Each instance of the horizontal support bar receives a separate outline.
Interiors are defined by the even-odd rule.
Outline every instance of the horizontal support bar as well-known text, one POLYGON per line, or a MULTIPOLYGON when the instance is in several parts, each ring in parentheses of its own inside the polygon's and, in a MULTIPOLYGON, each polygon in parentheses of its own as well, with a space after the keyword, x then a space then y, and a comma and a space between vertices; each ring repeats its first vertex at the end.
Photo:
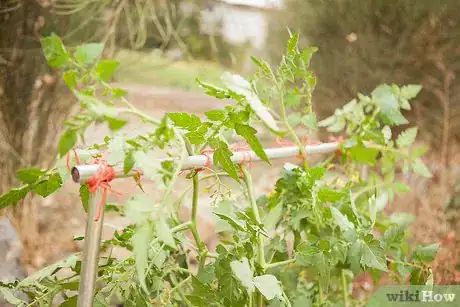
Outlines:
MULTIPOLYGON (((94 175, 99 169, 100 165, 96 164, 90 165, 78 165, 74 167, 71 172, 73 180, 78 183, 84 183, 94 175)), ((266 154, 270 160, 293 157, 299 154, 299 148, 296 146, 290 146, 288 147, 282 147, 265 149, 266 154)), ((213 163, 212 155, 210 152, 209 157, 202 155, 189 156, 183 163, 182 170, 186 170, 203 167, 208 161, 211 166, 213 163)), ((309 145, 305 146, 305 151, 307 155, 312 154, 322 154, 335 152, 339 147, 339 143, 335 142, 315 145, 309 145)), ((252 151, 238 151, 233 153, 231 160, 236 163, 246 161, 260 161, 261 159, 252 151)), ((126 177, 131 177, 143 171, 140 168, 139 171, 132 170, 128 174, 124 174, 123 169, 123 164, 117 164, 112 166, 115 172, 115 178, 126 177)), ((159 161, 170 160, 170 159, 163 159, 159 161)))

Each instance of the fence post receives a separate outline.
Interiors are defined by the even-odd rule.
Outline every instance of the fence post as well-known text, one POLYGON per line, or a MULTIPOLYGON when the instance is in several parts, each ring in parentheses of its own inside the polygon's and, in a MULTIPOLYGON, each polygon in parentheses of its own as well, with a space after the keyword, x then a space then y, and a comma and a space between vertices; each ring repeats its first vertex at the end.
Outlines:
POLYGON ((78 302, 77 307, 91 307, 93 306, 98 268, 100 246, 104 214, 103 211, 98 221, 93 220, 95 219, 98 204, 101 200, 101 192, 99 188, 94 194, 90 194, 88 208, 87 223, 86 227, 82 266, 80 280, 78 302))

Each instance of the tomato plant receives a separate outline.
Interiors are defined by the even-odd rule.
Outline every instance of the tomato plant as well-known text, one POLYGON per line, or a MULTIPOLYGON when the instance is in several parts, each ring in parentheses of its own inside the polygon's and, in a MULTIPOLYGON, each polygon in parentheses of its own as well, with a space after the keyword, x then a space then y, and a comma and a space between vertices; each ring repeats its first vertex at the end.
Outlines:
MULTIPOLYGON (((432 176, 420 158, 427 148, 413 146, 418 128, 410 128, 393 137, 391 127, 408 124, 402 112, 410 109, 410 101, 421 89, 416 85, 381 85, 368 95, 360 94, 328 118, 318 122, 313 110, 312 97, 317 77, 308 67, 316 48, 298 49, 298 35, 293 34, 289 40, 282 61, 276 68, 261 59, 252 58, 258 70, 250 80, 230 73, 222 77, 226 86, 222 88, 197 80, 206 94, 233 102, 222 108, 210 110, 202 117, 186 113, 169 113, 159 120, 134 107, 125 97, 126 92, 107 83, 119 64, 111 60, 98 60, 103 47, 98 44, 85 44, 69 52, 55 35, 43 39, 44 51, 50 66, 62 70, 64 81, 81 103, 81 112, 69 120, 59 143, 59 155, 55 167, 47 170, 31 168, 18 171, 18 178, 24 185, 0 196, 1 207, 14 204, 31 191, 45 197, 54 193, 70 175, 67 164, 86 163, 104 157, 108 164, 122 163, 126 175, 135 167, 143 171, 142 176, 159 184, 160 201, 154 202, 141 191, 116 211, 132 220, 132 225, 114 233, 113 239, 102 242, 101 248, 120 246, 132 252, 129 257, 121 260, 109 256, 101 259, 98 269, 99 286, 95 298, 97 305, 106 306, 116 296, 128 306, 324 306, 365 304, 351 296, 352 280, 363 271, 369 272, 377 283, 383 273, 401 283, 408 280, 413 284, 425 284, 431 275, 430 264, 437 252, 437 245, 419 246, 411 250, 407 243, 407 214, 385 215, 384 207, 398 193, 406 192, 410 188, 397 179, 400 172, 413 171, 423 176, 432 176), (300 165, 285 164, 273 191, 265 195, 255 195, 251 172, 245 163, 237 164, 232 161, 232 140, 236 137, 246 142, 248 147, 270 168, 270 161, 258 137, 263 128, 276 137, 283 137, 299 148, 300 165), (217 230, 221 235, 215 251, 210 251, 198 233, 199 187, 204 180, 212 181, 213 212, 218 219, 217 230), (152 129, 144 134, 107 136, 103 142, 68 154, 87 129, 94 129, 93 124, 107 124, 115 133, 125 125, 127 113, 140 119, 152 129), (324 126, 330 133, 341 135, 340 150, 318 163, 311 162, 298 131, 310 132, 324 126), (191 186, 180 196, 172 192, 187 156, 205 154, 213 162, 206 165, 207 173, 202 172, 203 168, 186 170, 191 186), (179 220, 178 210, 190 189, 192 194, 192 212, 190 221, 179 220), (240 197, 222 185, 221 177, 229 177, 245 197, 240 197), (167 159, 155 160, 150 154, 160 150, 167 159), (192 260, 189 245, 197 252, 192 260), (366 177, 360 172, 364 165, 368 171, 366 177), (191 231, 191 238, 183 234, 191 231)), ((33 304, 49 304, 60 293, 66 306, 74 305, 77 298, 72 291, 78 288, 81 264, 80 255, 74 255, 21 281, 0 286, 8 301, 18 305, 26 304, 14 294, 25 291, 33 304), (55 275, 63 267, 71 268, 75 275, 60 279, 55 275)), ((87 185, 81 185, 82 202, 86 207, 90 192, 87 185)))

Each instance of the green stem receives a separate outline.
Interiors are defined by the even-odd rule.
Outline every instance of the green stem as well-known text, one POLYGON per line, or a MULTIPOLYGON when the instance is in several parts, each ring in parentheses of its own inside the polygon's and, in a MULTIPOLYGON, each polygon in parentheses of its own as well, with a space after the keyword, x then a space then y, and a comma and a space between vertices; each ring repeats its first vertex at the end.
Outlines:
POLYGON ((300 243, 301 241, 301 235, 300 231, 295 230, 293 231, 294 237, 294 248, 295 250, 300 243))
POLYGON ((342 288, 343 293, 344 307, 348 307, 349 306, 348 301, 348 285, 345 274, 345 270, 341 270, 341 274, 342 288))
POLYGON ((290 259, 283 261, 267 264, 265 266, 265 270, 270 269, 281 266, 288 265, 295 262, 296 260, 297 259, 294 258, 290 259))
POLYGON ((197 225, 198 198, 199 194, 199 181, 197 173, 193 178, 193 189, 192 204, 191 227, 192 234, 197 245, 199 253, 200 261, 200 266, 201 268, 204 264, 206 249, 204 242, 202 241, 198 232, 197 225))
MULTIPOLYGON (((256 203, 253 185, 252 178, 250 174, 245 166, 241 166, 244 176, 244 178, 248 194, 249 201, 251 205, 251 209, 255 219, 258 224, 262 224, 258 208, 256 203)), ((264 272, 266 264, 265 265, 264 246, 264 239, 262 234, 258 232, 257 237, 258 255, 257 262, 261 270, 262 276, 264 272)), ((257 293, 257 306, 262 307, 263 305, 263 296, 259 293, 257 293)))
POLYGON ((307 159, 305 149, 302 143, 289 123, 287 117, 283 94, 282 90, 278 86, 280 101, 281 112, 282 120, 292 138, 296 144, 299 148, 299 152, 302 157, 303 161, 304 168, 305 170, 309 168, 308 160, 307 159))
MULTIPOLYGON (((178 292, 180 296, 184 303, 188 306, 193 307, 193 305, 186 297, 181 287, 182 285, 179 283, 178 283, 176 278, 173 273, 172 275, 171 273, 170 277, 171 281, 174 286, 173 290, 174 289, 176 289, 178 292)), ((187 280, 186 278, 185 280, 187 280)))

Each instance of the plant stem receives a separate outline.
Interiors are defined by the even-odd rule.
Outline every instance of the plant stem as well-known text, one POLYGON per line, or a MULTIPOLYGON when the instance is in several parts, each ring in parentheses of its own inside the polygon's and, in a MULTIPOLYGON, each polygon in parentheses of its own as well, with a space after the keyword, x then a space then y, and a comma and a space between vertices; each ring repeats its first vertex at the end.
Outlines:
POLYGON ((206 252, 206 249, 204 244, 199 235, 197 227, 197 217, 198 205, 199 185, 199 181, 197 173, 193 178, 193 188, 192 205, 191 228, 192 234, 197 245, 199 253, 200 261, 200 267, 202 267, 206 258, 204 253, 206 252))
MULTIPOLYGON (((186 297, 181 287, 183 284, 181 285, 182 281, 181 283, 178 283, 176 278, 173 273, 170 276, 171 281, 174 286, 175 287, 172 289, 176 289, 184 303, 188 306, 193 307, 193 305, 186 297)), ((185 280, 187 280, 186 278, 185 280)))
MULTIPOLYGON (((251 209, 255 219, 258 224, 262 224, 260 217, 259 211, 256 203, 253 185, 252 178, 250 174, 245 166, 241 166, 244 176, 244 178, 248 194, 249 201, 251 205, 251 209)), ((266 264, 265 265, 264 246, 264 240, 262 234, 258 232, 257 237, 258 253, 258 257, 257 262, 263 274, 264 273, 266 264)), ((263 296, 259 293, 257 293, 257 306, 262 307, 263 305, 263 296)))
POLYGON ((348 301, 348 286, 345 274, 345 270, 341 270, 341 274, 342 288, 343 293, 344 307, 348 307, 349 306, 348 301))
POLYGON ((296 260, 297 259, 294 258, 290 259, 283 261, 267 264, 265 265, 265 269, 269 269, 273 268, 290 264, 295 262, 296 260))

